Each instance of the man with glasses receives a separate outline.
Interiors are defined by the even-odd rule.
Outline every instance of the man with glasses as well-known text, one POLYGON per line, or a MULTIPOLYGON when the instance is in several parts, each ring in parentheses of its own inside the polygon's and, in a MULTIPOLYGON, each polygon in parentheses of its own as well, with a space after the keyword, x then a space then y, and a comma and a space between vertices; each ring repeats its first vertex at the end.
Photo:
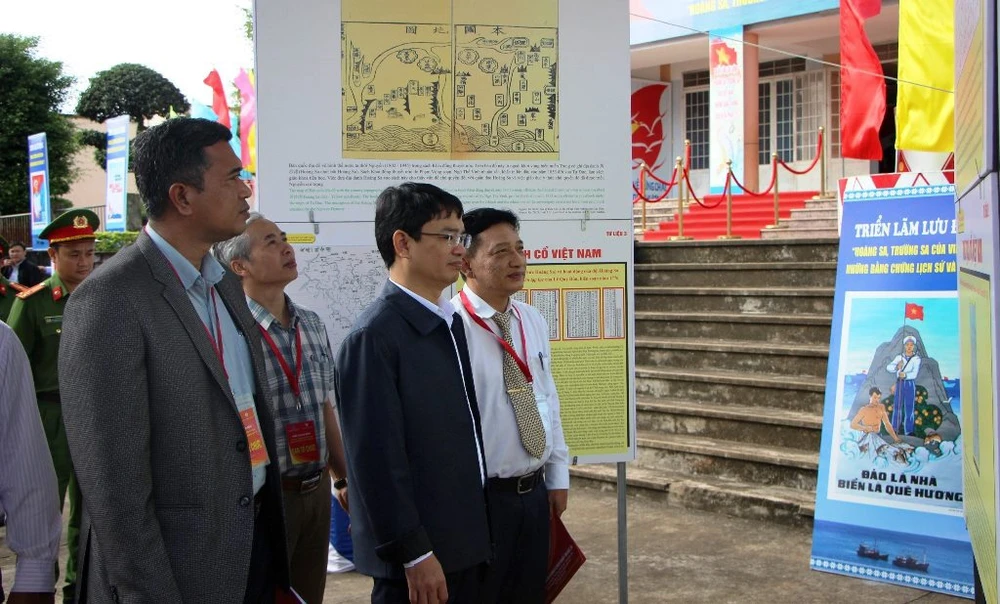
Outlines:
POLYGON ((480 208, 463 215, 465 230, 473 238, 463 261, 464 289, 452 300, 465 324, 484 431, 484 445, 489 470, 487 486, 495 556, 487 573, 482 601, 486 604, 540 604, 544 602, 549 550, 549 516, 560 516, 566 508, 569 483, 569 455, 562 428, 558 394, 552 373, 548 325, 538 310, 511 297, 524 287, 526 264, 517 215, 505 210, 480 208))
POLYGON ((348 465, 355 563, 359 571, 374 578, 372 603, 408 603, 479 602, 481 584, 491 549, 484 489, 487 474, 475 391, 463 323, 442 291, 456 281, 469 238, 464 232, 460 199, 430 184, 407 183, 384 190, 376 201, 375 232, 377 245, 389 271, 389 280, 378 298, 364 311, 341 346, 336 360, 335 381, 348 465))

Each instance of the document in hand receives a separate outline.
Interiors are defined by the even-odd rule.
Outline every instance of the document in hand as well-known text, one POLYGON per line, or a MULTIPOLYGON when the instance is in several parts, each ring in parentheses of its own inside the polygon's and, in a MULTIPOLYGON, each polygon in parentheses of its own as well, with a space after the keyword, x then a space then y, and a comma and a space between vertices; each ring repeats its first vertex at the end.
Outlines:
POLYGON ((550 545, 548 569, 546 584, 546 604, 552 603, 587 559, 580 548, 572 538, 561 520, 553 514, 550 518, 550 545))

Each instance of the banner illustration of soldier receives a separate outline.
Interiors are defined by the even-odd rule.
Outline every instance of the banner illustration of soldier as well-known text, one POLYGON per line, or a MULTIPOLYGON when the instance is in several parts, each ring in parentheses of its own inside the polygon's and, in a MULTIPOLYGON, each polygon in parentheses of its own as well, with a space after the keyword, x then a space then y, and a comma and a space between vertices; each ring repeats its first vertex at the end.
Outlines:
POLYGON ((973 597, 972 552, 963 517, 964 498, 962 472, 966 438, 960 418, 962 406, 956 230, 953 185, 906 185, 895 179, 896 185, 844 192, 843 220, 833 314, 811 563, 813 569, 937 591, 969 598, 973 597))

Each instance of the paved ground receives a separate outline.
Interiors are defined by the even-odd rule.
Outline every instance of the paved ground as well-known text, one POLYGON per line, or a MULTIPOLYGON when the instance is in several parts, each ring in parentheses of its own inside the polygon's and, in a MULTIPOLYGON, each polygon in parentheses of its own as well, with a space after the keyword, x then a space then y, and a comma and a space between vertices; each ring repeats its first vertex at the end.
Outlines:
MULTIPOLYGON (((785 604, 859 602, 941 604, 959 604, 967 600, 812 571, 808 567, 811 538, 809 530, 781 526, 668 507, 639 498, 628 499, 630 560, 629 601, 634 604, 685 603, 756 603, 785 604)), ((613 491, 579 489, 571 492, 570 507, 563 519, 589 559, 557 601, 572 604, 617 603, 616 497, 613 491)), ((324 604, 367 603, 371 584, 368 578, 353 573, 329 576, 324 604)), ((0 528, 0 566, 4 575, 4 587, 9 589, 13 579, 13 556, 4 544, 5 532, 0 528)))

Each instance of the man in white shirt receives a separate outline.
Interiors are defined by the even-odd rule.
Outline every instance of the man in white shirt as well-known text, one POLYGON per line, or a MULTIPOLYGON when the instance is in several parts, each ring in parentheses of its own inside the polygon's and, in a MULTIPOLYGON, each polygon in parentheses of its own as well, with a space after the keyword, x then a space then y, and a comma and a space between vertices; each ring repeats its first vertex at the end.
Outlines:
POLYGON ((482 426, 488 473, 487 490, 491 508, 492 533, 495 543, 495 557, 484 582, 484 602, 527 603, 543 602, 548 557, 550 513, 559 516, 566 510, 569 483, 568 452, 561 425, 558 396, 552 374, 547 322, 537 310, 510 297, 523 288, 526 265, 517 217, 510 211, 482 208, 463 215, 465 232, 473 238, 463 261, 464 288, 452 301, 465 324, 482 426))
MULTIPOLYGON (((11 604, 54 602, 55 574, 61 534, 61 522, 55 472, 36 405, 33 380, 27 357, 17 337, 5 323, 0 322, 0 381, 4 386, 0 399, 0 506, 7 511, 7 542, 17 556, 13 587, 7 602, 11 604)), ((0 580, 0 601, 5 600, 0 580)))

